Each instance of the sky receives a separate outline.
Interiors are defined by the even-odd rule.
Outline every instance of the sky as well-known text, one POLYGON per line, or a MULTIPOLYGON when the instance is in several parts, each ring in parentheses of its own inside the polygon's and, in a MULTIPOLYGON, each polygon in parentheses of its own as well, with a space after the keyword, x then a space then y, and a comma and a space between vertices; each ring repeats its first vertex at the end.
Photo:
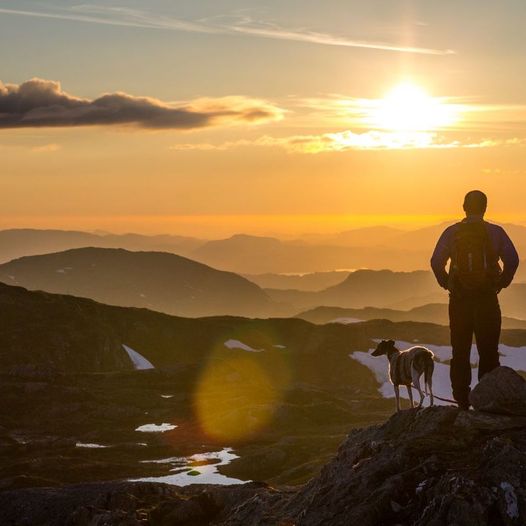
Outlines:
POLYGON ((463 194, 475 187, 485 191, 489 198, 488 217, 501 222, 526 223, 524 180, 526 173, 526 60, 522 22, 526 16, 526 3, 518 0, 387 0, 171 1, 57 1, 0 0, 0 194, 2 198, 1 228, 51 228, 177 234, 219 239, 237 232, 291 236, 309 232, 332 232, 379 224, 410 228, 460 217, 463 194))

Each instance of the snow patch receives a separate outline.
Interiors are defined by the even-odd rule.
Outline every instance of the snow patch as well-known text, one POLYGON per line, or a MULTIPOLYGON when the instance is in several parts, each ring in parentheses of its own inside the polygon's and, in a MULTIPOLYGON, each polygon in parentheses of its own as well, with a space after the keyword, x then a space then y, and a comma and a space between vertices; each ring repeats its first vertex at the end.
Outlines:
POLYGON ((277 344, 272 346, 275 348, 282 349, 286 349, 286 346, 285 345, 277 344))
POLYGON ((230 349, 238 349, 243 350, 249 352, 262 352, 265 350, 263 349, 255 349, 245 344, 238 340, 230 339, 224 343, 224 346, 230 349))
MULTIPOLYGON (((450 378, 450 365, 444 362, 451 360, 451 347, 424 343, 419 345, 427 348, 435 354, 435 364, 433 376, 433 393, 441 397, 452 399, 451 383, 450 378)), ((366 352, 352 352, 349 356, 371 370, 380 385, 378 391, 386 398, 394 398, 394 389, 388 377, 388 363, 385 357, 375 357, 366 352)), ((513 347, 505 345, 499 345, 500 361, 501 365, 510 367, 518 371, 526 371, 526 346, 518 347, 513 347)), ((471 350, 471 367, 478 367, 478 354, 474 343, 471 350)), ((414 343, 403 341, 396 341, 396 347, 403 351, 414 346, 414 343)), ((471 389, 477 384, 477 375, 474 369, 472 373, 471 389)), ((405 388, 400 388, 400 394, 402 398, 409 399, 405 388)), ((448 405, 448 402, 443 402, 435 398, 435 405, 448 405)), ((420 383, 423 389, 423 377, 420 383)), ((380 338, 372 341, 381 342, 380 338)), ((414 400, 418 400, 417 394, 414 400)))
MULTIPOLYGON (((415 341, 411 342, 400 340, 396 340, 395 343, 396 347, 401 350, 406 350, 416 345, 427 348, 434 353, 436 361, 443 362, 447 361, 451 359, 451 346, 447 345, 440 345, 421 343, 415 341)), ((471 350, 471 362, 472 366, 477 366, 478 362, 478 354, 474 343, 471 350)), ((382 341, 380 338, 372 340, 378 343, 382 341)))
POLYGON ((177 425, 173 424, 165 423, 160 424, 145 424, 140 426, 135 429, 135 431, 142 432, 165 432, 170 431, 178 427, 177 425))
POLYGON ((75 446, 79 448, 98 449, 106 448, 110 447, 110 446, 98 444, 96 443, 90 443, 76 442, 75 446))
POLYGON ((506 503, 506 514, 512 519, 517 519, 519 516, 519 511, 517 497, 513 486, 508 482, 501 482, 500 487, 504 494, 504 498, 506 503))
POLYGON ((160 394, 161 398, 168 399, 173 398, 174 395, 167 395, 161 394, 161 396, 160 394))
POLYGON ((142 370, 153 369, 155 368, 152 363, 143 356, 131 348, 124 344, 121 345, 127 353, 134 366, 135 370, 142 370))
POLYGON ((245 481, 225 476, 218 472, 218 467, 229 464, 233 460, 240 457, 233 453, 231 448, 225 448, 218 452, 209 452, 200 454, 196 454, 188 457, 173 457, 161 459, 142 461, 144 463, 169 464, 173 465, 171 471, 178 471, 176 474, 157 477, 150 477, 132 480, 132 481, 151 482, 160 482, 172 485, 185 486, 192 484, 215 484, 226 485, 243 484, 251 481, 245 481))
POLYGON ((526 346, 520 347, 513 347, 505 345, 499 345, 500 361, 501 366, 507 366, 519 371, 526 371, 526 346))
MULTIPOLYGON (((356 352, 349 354, 349 357, 357 361, 372 371, 378 383, 380 384, 378 390, 383 398, 395 398, 394 388, 389 379, 388 370, 388 360, 384 357, 374 357, 369 352, 356 352)), ((450 365, 436 360, 432 380, 434 394, 443 398, 447 398, 452 399, 452 394, 450 378, 450 365)), ((428 348, 434 352, 438 350, 436 354, 437 358, 440 359, 439 355, 445 347, 425 344, 424 347, 428 348)), ((406 388, 402 387, 400 391, 401 398, 409 399, 406 388)), ((435 398, 433 402, 437 405, 450 405, 450 402, 444 402, 435 398)), ((405 349, 413 345, 403 345, 404 342, 396 342, 400 349, 405 349)), ((471 388, 477 383, 476 374, 472 374, 471 388)), ((413 396, 415 401, 419 401, 419 396, 416 390, 413 390, 413 396)), ((423 391, 424 386, 423 377, 421 377, 421 386, 423 391)), ((429 403, 429 398, 423 402, 425 406, 429 403)))

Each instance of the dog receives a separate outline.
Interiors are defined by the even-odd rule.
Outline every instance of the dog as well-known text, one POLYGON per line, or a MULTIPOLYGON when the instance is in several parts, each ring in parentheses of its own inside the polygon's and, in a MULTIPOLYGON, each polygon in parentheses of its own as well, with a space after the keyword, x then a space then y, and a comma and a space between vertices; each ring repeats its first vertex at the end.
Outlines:
POLYGON ((412 392, 412 386, 420 393, 420 402, 417 407, 422 407, 425 396, 420 386, 420 377, 424 374, 424 388, 426 396, 429 388, 430 406, 434 404, 432 388, 432 377, 434 369, 434 354, 429 349, 419 346, 412 347, 406 350, 402 351, 396 348, 394 340, 382 340, 371 354, 374 356, 386 355, 389 361, 389 374, 391 382, 394 387, 396 402, 396 412, 400 411, 400 402, 399 385, 405 385, 407 389, 411 407, 414 407, 412 392))

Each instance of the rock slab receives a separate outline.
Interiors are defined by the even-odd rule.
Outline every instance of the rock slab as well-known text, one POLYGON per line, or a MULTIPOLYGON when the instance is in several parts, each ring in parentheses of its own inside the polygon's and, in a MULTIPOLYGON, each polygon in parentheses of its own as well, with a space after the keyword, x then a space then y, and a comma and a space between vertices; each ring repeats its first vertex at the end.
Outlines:
POLYGON ((526 416, 526 380, 510 367, 500 366, 484 376, 471 392, 469 399, 472 406, 479 411, 508 415, 517 415, 526 416))

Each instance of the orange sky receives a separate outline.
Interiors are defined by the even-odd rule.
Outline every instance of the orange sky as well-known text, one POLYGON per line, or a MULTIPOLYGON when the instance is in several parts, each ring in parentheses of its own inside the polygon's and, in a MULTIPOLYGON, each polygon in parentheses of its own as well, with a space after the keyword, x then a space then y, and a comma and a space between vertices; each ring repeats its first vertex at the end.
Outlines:
POLYGON ((168 233, 217 238, 237 232, 286 235, 343 230, 372 224, 388 224, 410 228, 459 216, 463 193, 476 187, 489 193, 489 216, 500 221, 526 222, 524 179, 526 175, 526 103, 522 87, 526 60, 516 38, 526 7, 513 1, 507 10, 496 4, 467 1, 455 6, 425 2, 331 2, 331 11, 307 3, 301 11, 291 2, 261 6, 261 2, 205 2, 178 8, 159 1, 122 5, 86 3, 74 8, 58 0, 45 5, 25 0, 0 4, 0 46, 7 50, 15 37, 21 42, 3 64, 0 91, 0 228, 27 227, 168 233), (468 7, 478 6, 477 21, 468 7))

